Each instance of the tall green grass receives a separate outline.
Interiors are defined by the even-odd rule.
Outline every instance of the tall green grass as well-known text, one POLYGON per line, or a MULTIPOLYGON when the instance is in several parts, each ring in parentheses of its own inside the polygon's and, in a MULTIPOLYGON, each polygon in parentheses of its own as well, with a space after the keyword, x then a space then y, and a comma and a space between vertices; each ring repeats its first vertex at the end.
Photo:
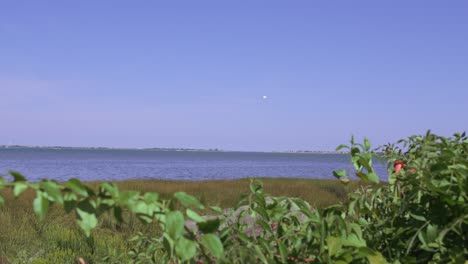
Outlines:
MULTIPOLYGON (((156 224, 144 225, 131 215, 126 216, 126 223, 118 226, 112 216, 101 216, 99 227, 93 232, 91 239, 87 239, 75 225, 74 215, 67 215, 62 209, 51 207, 44 221, 40 221, 33 211, 32 204, 34 197, 32 192, 26 192, 19 198, 14 198, 11 190, 3 190, 2 194, 5 199, 5 207, 0 208, 0 263, 76 263, 76 257, 81 256, 95 263, 126 263, 125 254, 131 246, 130 238, 139 231, 149 234, 158 235, 158 228, 156 224)), ((143 192, 154 191, 159 193, 161 198, 170 198, 176 191, 184 191, 195 196, 206 205, 224 208, 234 207, 244 193, 248 192, 249 179, 239 180, 187 181, 136 180, 115 182, 121 190, 135 190, 143 192)), ((348 193, 358 187, 359 182, 351 182, 347 187, 336 181, 328 180, 304 179, 264 178, 263 182, 265 192, 275 196, 297 197, 306 200, 313 206, 319 208, 345 201, 348 193)), ((97 188, 99 181, 86 183, 93 188, 97 188)))

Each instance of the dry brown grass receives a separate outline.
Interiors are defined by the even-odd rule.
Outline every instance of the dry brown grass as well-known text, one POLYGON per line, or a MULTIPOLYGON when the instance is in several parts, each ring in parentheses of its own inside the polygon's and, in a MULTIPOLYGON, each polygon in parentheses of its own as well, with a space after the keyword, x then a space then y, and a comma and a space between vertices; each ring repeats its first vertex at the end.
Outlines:
MULTIPOLYGON (((205 204, 219 206, 223 208, 235 206, 243 194, 249 192, 249 179, 241 179, 237 180, 221 180, 199 181, 178 181, 156 180, 139 180, 119 181, 115 182, 118 186, 120 190, 135 190, 145 192, 158 192, 162 198, 171 198, 172 194, 179 191, 183 191, 196 197, 205 204)), ((302 198, 315 207, 324 207, 341 201, 345 201, 348 191, 354 189, 358 186, 358 182, 352 182, 347 186, 343 186, 339 181, 335 180, 272 178, 263 178, 264 192, 274 196, 281 196, 302 198)), ((99 182, 88 182, 89 185, 95 188, 98 186, 99 182)))

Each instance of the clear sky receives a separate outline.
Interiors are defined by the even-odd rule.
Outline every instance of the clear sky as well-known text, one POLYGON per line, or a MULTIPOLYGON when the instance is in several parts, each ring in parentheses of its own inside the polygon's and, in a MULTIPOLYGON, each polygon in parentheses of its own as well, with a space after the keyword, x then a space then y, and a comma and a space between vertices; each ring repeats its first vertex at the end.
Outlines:
POLYGON ((258 1, 22 1, 0 1, 0 144, 132 147, 169 147, 214 148, 244 150, 333 150, 338 144, 347 142, 351 134, 361 137, 368 136, 374 144, 383 144, 413 134, 422 134, 428 129, 446 136, 468 129, 468 1, 314 1, 308 0, 258 1))

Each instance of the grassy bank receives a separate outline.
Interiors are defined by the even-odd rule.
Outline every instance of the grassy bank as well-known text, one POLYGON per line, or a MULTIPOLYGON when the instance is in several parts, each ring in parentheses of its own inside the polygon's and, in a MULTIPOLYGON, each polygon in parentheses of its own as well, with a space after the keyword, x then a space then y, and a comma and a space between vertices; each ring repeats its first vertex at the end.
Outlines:
MULTIPOLYGON (((139 231, 157 234, 157 225, 143 225, 133 217, 127 217, 126 224, 121 226, 116 224, 111 216, 102 216, 99 227, 95 230, 91 239, 87 239, 75 225, 73 215, 67 215, 62 209, 51 207, 45 221, 39 221, 32 208, 33 192, 27 192, 17 199, 13 197, 11 190, 3 190, 2 194, 5 199, 6 206, 0 209, 0 263, 24 263, 32 261, 32 263, 75 263, 76 256, 81 256, 96 263, 126 263, 125 258, 118 254, 127 252, 131 246, 129 239, 139 231), (108 255, 116 257, 103 260, 108 255)), ((206 205, 226 208, 235 206, 243 194, 248 192, 249 179, 240 180, 202 181, 195 182, 181 181, 137 180, 115 182, 121 190, 153 191, 158 192, 162 198, 170 198, 174 192, 184 191, 195 196, 206 205)), ((334 180, 268 178, 263 180, 265 192, 275 196, 297 197, 306 200, 313 206, 319 208, 345 200, 347 193, 358 186, 358 182, 352 182, 346 187, 334 180)), ((99 182, 88 182, 89 186, 96 188, 99 182)))

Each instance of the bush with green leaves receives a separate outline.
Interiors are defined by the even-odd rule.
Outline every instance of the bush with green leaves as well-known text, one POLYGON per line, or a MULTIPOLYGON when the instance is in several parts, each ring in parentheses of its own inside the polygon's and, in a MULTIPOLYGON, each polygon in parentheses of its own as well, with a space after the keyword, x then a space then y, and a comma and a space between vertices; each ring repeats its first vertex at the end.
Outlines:
MULTIPOLYGON (((350 150, 357 177, 364 179, 374 180, 372 166, 372 156, 382 158, 388 163, 388 185, 378 188, 363 188, 350 195, 347 214, 349 218, 357 220, 363 228, 364 239, 376 250, 382 253, 389 262, 396 263, 463 263, 468 257, 468 150, 468 141, 465 133, 457 133, 451 138, 441 137, 428 132, 423 136, 412 136, 395 144, 388 144, 378 149, 379 152, 371 152, 367 139, 363 145, 357 144, 352 140, 350 146, 340 146, 350 150), (394 163, 403 163, 405 167, 398 172, 394 171, 394 163)), ((342 180, 347 178, 340 172, 335 174, 342 180)))
MULTIPOLYGON (((0 188, 12 188, 15 195, 21 195, 26 189, 32 189, 37 193, 32 208, 42 220, 52 203, 62 206, 66 212, 75 213, 77 222, 87 237, 92 236, 101 215, 111 213, 119 223, 125 224, 124 212, 132 213, 145 223, 157 223, 160 230, 158 237, 141 233, 132 239, 133 248, 127 255, 136 263, 368 263, 464 263, 468 256, 468 208, 467 204, 468 174, 468 140, 465 133, 448 138, 434 135, 429 132, 423 136, 416 136, 372 150, 368 139, 360 144, 351 139, 350 145, 341 145, 338 149, 348 148, 357 178, 369 184, 350 194, 348 203, 335 205, 320 210, 311 208, 309 204, 299 198, 271 197, 264 193, 261 181, 251 179, 250 190, 234 209, 224 211, 212 206, 213 216, 205 217, 198 213, 205 207, 196 198, 183 192, 175 193, 171 200, 163 200, 154 192, 144 193, 120 190, 112 183, 102 183, 96 192, 75 178, 63 183, 47 180, 35 183, 27 182, 23 176, 16 172, 9 172, 14 181, 8 182, 0 178, 0 188), (372 165, 376 158, 388 164, 388 183, 381 183, 372 165), (397 172, 392 168, 396 161, 406 166, 397 172)), ((350 180, 343 169, 332 173, 344 184, 348 184, 350 180)), ((115 256, 108 256, 103 262, 119 258, 117 251, 115 256)))

